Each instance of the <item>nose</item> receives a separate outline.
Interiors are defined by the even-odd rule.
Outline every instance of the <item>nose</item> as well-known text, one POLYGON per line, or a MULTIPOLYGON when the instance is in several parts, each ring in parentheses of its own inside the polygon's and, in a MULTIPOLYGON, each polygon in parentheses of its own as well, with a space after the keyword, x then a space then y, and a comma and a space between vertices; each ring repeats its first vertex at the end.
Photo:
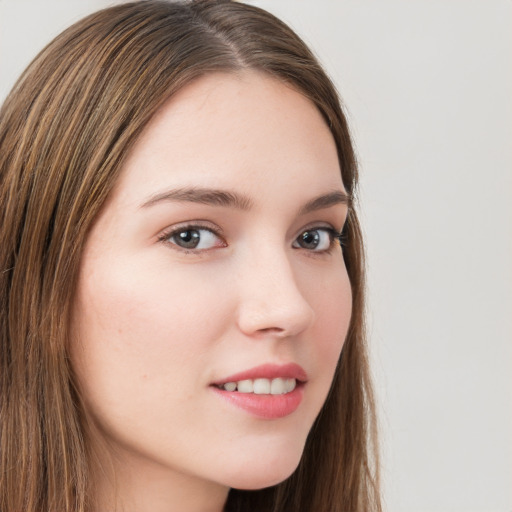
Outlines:
POLYGON ((315 311, 301 290, 289 260, 285 254, 278 255, 274 253, 265 255, 259 254, 252 257, 239 276, 238 285, 239 289, 238 326, 243 333, 251 337, 264 335, 279 338, 293 337, 304 331, 314 323, 315 317, 315 311))

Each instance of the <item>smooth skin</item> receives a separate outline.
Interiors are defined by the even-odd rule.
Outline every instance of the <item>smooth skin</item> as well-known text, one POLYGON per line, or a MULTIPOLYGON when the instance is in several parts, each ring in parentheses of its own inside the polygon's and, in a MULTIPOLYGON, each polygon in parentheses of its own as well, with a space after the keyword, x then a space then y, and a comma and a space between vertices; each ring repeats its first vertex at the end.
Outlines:
POLYGON ((73 320, 72 362, 94 427, 91 441, 98 467, 92 472, 96 512, 221 512, 230 487, 249 489, 265 488, 286 479, 298 465, 308 432, 326 399, 351 316, 351 290, 340 245, 333 234, 342 232, 348 208, 340 198, 344 191, 334 140, 320 113, 310 101, 287 85, 261 73, 246 71, 235 74, 214 73, 195 81, 173 96, 152 120, 130 154, 115 189, 92 228, 83 255, 73 320), (261 419, 223 399, 210 384, 236 373, 267 363, 285 364, 297 363, 308 373, 301 404, 292 414, 278 419, 261 419), (313 200, 326 196, 321 205, 313 200))

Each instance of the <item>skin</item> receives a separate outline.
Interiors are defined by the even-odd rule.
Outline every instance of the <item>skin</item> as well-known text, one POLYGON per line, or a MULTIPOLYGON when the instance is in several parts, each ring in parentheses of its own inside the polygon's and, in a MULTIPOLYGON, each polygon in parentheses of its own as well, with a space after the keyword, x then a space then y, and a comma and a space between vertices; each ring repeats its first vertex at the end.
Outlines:
POLYGON ((212 74, 189 85, 172 97, 151 122, 129 155, 116 188, 92 228, 83 257, 74 312, 71 358, 93 426, 91 441, 98 467, 92 471, 96 511, 221 512, 230 487, 253 489, 274 485, 288 477, 298 464, 309 431, 326 398, 347 331, 351 310, 351 290, 340 247, 327 230, 342 231, 348 208, 339 202, 305 213, 300 208, 319 196, 344 191, 334 141, 321 115, 309 100, 283 83, 260 73, 244 71, 238 74, 212 74), (261 419, 219 397, 210 383, 264 363, 299 363, 308 374, 302 402, 294 413, 279 419, 261 419), (242 204, 210 205, 189 200, 161 199, 161 193, 189 187, 221 189, 242 196, 242 204), (194 249, 179 247, 178 229, 182 234, 200 223, 200 244, 194 249), (320 236, 319 249, 299 246, 297 239, 308 228, 320 236))

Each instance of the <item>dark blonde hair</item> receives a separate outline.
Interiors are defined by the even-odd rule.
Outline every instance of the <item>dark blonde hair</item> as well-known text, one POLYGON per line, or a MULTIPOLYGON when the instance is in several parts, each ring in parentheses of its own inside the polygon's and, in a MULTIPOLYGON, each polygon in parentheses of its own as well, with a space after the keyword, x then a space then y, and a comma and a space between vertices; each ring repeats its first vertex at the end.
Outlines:
MULTIPOLYGON (((118 5, 89 16, 63 32, 38 55, 15 85, 0 111, 0 360, 0 510, 7 512, 85 512, 89 509, 88 482, 89 459, 84 410, 68 355, 69 325, 82 252, 89 230, 117 180, 128 152, 154 114, 177 90, 206 73, 254 69, 286 82, 311 100, 323 115, 336 142, 343 182, 349 195, 354 196, 358 173, 348 128, 334 87, 304 43, 284 24, 262 9, 226 0, 175 2, 149 0, 118 5)), ((320 512, 380 511, 374 406, 365 346, 364 327, 364 263, 362 239, 356 214, 352 203, 346 228, 347 246, 343 253, 352 287, 353 311, 349 330, 329 396, 310 433, 300 465, 291 477, 277 486, 257 491, 231 490, 226 507, 227 511, 320 512)))

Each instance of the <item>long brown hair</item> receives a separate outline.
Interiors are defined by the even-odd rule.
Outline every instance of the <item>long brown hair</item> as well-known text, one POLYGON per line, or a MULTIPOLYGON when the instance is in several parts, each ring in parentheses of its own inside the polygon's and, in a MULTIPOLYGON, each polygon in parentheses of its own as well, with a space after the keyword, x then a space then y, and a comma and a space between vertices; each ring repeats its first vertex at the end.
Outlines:
MULTIPOLYGON (((334 87, 306 45, 284 24, 262 9, 226 0, 175 2, 148 0, 119 5, 88 16, 62 33, 37 56, 15 85, 0 111, 0 418, 0 510, 7 512, 86 512, 88 508, 88 456, 84 409, 68 357, 69 323, 83 246, 90 228, 117 179, 127 153, 156 111, 180 88, 201 76, 214 71, 234 72, 249 68, 266 73, 288 83, 311 100, 323 115, 336 142, 344 186, 353 198, 356 191, 357 169, 349 131, 334 87)), ((365 347, 364 324, 364 263, 362 239, 355 210, 352 204, 347 225, 347 245, 344 256, 352 287, 353 309, 351 323, 330 394, 309 435, 300 465, 291 477, 280 485, 258 491, 230 491, 226 511, 319 512, 380 511, 374 404, 365 347)))

